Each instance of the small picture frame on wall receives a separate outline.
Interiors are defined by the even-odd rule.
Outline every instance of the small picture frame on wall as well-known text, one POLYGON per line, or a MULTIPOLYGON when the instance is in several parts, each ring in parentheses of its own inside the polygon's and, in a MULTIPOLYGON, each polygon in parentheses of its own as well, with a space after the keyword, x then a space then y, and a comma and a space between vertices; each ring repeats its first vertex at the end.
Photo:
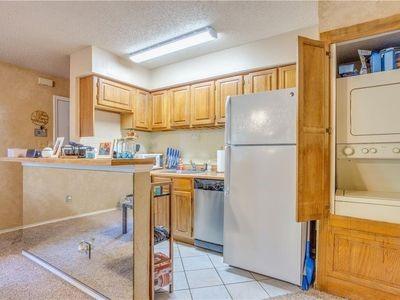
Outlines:
POLYGON ((100 142, 98 148, 98 152, 97 157, 100 158, 112 158, 113 152, 113 141, 106 141, 104 142, 100 142))
POLYGON ((58 137, 55 142, 53 149, 53 153, 51 157, 56 158, 58 158, 60 156, 62 145, 63 147, 64 137, 58 137))

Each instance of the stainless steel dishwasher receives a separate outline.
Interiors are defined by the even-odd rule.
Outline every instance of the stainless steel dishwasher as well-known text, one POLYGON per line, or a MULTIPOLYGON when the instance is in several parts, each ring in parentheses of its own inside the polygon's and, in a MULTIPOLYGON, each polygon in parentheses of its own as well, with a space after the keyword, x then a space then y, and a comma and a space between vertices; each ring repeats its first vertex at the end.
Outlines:
POLYGON ((195 240, 194 243, 196 246, 223 253, 223 225, 224 203, 224 180, 196 179, 194 181, 195 196, 194 227, 194 236, 195 240))

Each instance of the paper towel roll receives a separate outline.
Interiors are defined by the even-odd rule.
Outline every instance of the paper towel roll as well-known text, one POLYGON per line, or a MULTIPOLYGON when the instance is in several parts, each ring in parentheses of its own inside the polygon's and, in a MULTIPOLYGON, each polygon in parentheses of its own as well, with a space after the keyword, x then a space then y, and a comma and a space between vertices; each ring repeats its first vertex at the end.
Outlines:
POLYGON ((217 172, 224 172, 225 162, 225 150, 217 150, 217 172))

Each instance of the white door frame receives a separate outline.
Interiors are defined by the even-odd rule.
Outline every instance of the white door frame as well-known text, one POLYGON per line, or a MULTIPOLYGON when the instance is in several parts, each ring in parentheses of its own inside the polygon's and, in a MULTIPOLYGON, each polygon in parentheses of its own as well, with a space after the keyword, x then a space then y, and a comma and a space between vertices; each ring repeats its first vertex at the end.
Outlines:
POLYGON ((56 95, 53 95, 53 144, 56 140, 56 133, 58 129, 57 127, 57 123, 58 101, 63 101, 70 102, 70 99, 68 98, 56 95))

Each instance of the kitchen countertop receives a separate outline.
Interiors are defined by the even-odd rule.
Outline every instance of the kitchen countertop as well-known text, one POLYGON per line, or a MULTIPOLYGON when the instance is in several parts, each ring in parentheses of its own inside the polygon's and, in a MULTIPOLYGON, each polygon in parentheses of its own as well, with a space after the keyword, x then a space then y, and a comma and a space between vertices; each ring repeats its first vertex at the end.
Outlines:
POLYGON ((154 163, 154 158, 132 159, 115 159, 109 158, 89 159, 81 158, 77 159, 65 158, 29 158, 25 157, 23 158, 19 158, 1 157, 0 161, 9 162, 29 163, 52 164, 69 164, 74 165, 97 166, 119 166, 142 165, 150 165, 154 163))
POLYGON ((168 172, 164 169, 160 169, 162 170, 157 170, 151 171, 151 175, 155 176, 173 178, 194 178, 209 179, 220 180, 224 180, 224 173, 219 173, 215 171, 199 173, 184 174, 180 173, 176 173, 168 172))

